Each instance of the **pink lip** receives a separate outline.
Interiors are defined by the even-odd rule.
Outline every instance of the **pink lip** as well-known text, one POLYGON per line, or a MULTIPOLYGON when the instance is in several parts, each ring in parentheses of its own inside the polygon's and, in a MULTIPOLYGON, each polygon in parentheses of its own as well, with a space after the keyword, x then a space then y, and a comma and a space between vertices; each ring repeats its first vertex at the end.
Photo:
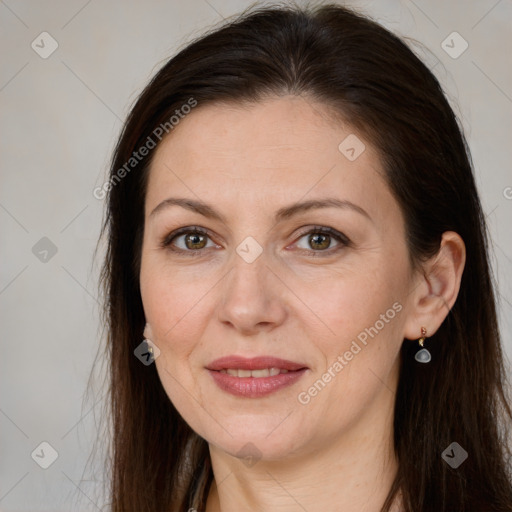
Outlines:
POLYGON ((207 368, 218 386, 223 390, 236 396, 242 396, 248 398, 256 398, 265 396, 289 386, 295 383, 308 369, 305 365, 282 359, 268 356, 254 358, 250 359, 239 356, 230 356, 214 360, 207 368), (274 376, 257 378, 253 377, 238 377, 219 372, 222 369, 231 369, 235 369, 256 370, 270 368, 287 369, 288 373, 281 374, 274 376))

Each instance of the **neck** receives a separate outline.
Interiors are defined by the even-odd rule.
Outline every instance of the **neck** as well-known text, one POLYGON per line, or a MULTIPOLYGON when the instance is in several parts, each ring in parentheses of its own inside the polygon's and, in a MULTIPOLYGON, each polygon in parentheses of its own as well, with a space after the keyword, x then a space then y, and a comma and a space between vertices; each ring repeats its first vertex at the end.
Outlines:
MULTIPOLYGON (((398 466, 393 449, 393 407, 387 408, 388 414, 382 415, 382 398, 392 404, 394 396, 387 390, 389 397, 377 397, 379 413, 370 411, 347 432, 335 439, 326 440, 309 452, 283 460, 261 460, 249 468, 240 460, 210 444, 210 452, 214 477, 207 501, 206 512, 227 512, 235 510, 290 512, 300 510, 315 512, 330 510, 379 512, 388 494, 396 474, 398 466)), ((396 512, 400 509, 397 502, 392 510, 396 512)))

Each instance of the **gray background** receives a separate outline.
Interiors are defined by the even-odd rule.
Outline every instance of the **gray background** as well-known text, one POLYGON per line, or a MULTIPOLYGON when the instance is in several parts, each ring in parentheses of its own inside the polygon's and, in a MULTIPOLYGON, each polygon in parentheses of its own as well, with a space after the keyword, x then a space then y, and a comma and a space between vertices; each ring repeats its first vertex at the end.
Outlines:
MULTIPOLYGON (((101 510, 103 502, 100 493, 102 478, 101 463, 84 473, 102 411, 105 388, 98 379, 90 396, 84 395, 91 367, 102 336, 97 289, 98 270, 103 251, 93 260, 104 204, 93 196, 93 189, 104 183, 110 154, 128 109, 149 78, 179 47, 214 24, 252 4, 241 0, 138 1, 60 0, 43 2, 6 0, 0 2, 0 38, 2 46, 2 64, 0 74, 1 129, 0 146, 1 161, 0 226, 2 234, 0 278, 0 320, 2 327, 2 352, 0 366, 0 511, 101 510), (44 59, 30 46, 34 40, 39 53, 51 49, 49 36, 39 36, 46 31, 58 42, 57 50, 44 59), (46 440, 59 454, 49 469, 43 469, 35 462, 50 462, 50 449, 38 446, 46 440)), ((390 0, 382 1, 355 1, 349 4, 370 15, 399 35, 412 37, 424 44, 430 51, 417 50, 439 78, 464 126, 473 155, 477 180, 493 241, 492 259, 500 294, 500 319, 507 355, 512 359, 512 232, 511 227, 512 199, 511 145, 512 75, 510 64, 512 7, 511 0, 454 1, 390 0), (456 30, 470 46, 455 59, 441 45, 446 40, 452 54, 461 52, 463 40, 446 38, 456 30)))

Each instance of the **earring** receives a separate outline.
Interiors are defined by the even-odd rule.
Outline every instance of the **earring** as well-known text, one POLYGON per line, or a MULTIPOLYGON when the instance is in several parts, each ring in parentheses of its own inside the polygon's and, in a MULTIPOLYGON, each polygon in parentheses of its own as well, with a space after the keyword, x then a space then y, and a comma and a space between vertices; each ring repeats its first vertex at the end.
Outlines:
POLYGON ((147 337, 146 332, 148 325, 146 324, 143 335, 144 337, 144 341, 145 341, 148 348, 147 349, 148 353, 150 354, 148 360, 149 358, 154 359, 154 353, 153 348, 152 341, 147 337))
POLYGON ((422 348, 415 355, 415 360, 418 362, 423 363, 427 363, 431 361, 431 353, 425 348, 423 348, 427 332, 425 327, 421 326, 421 338, 418 340, 419 344, 422 348))

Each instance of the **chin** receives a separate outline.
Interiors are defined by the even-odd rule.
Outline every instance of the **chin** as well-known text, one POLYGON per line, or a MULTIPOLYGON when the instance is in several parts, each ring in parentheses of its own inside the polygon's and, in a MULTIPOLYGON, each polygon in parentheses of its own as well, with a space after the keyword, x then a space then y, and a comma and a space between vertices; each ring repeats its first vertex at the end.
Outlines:
POLYGON ((203 436, 207 441, 218 449, 240 459, 249 458, 265 460, 279 460, 289 458, 304 442, 304 436, 290 424, 284 428, 284 423, 291 420, 289 418, 276 428, 279 423, 273 417, 271 422, 265 421, 261 417, 257 418, 244 416, 245 420, 238 418, 232 422, 223 423, 224 430, 219 427, 220 431, 216 429, 215 433, 210 431, 203 436))

